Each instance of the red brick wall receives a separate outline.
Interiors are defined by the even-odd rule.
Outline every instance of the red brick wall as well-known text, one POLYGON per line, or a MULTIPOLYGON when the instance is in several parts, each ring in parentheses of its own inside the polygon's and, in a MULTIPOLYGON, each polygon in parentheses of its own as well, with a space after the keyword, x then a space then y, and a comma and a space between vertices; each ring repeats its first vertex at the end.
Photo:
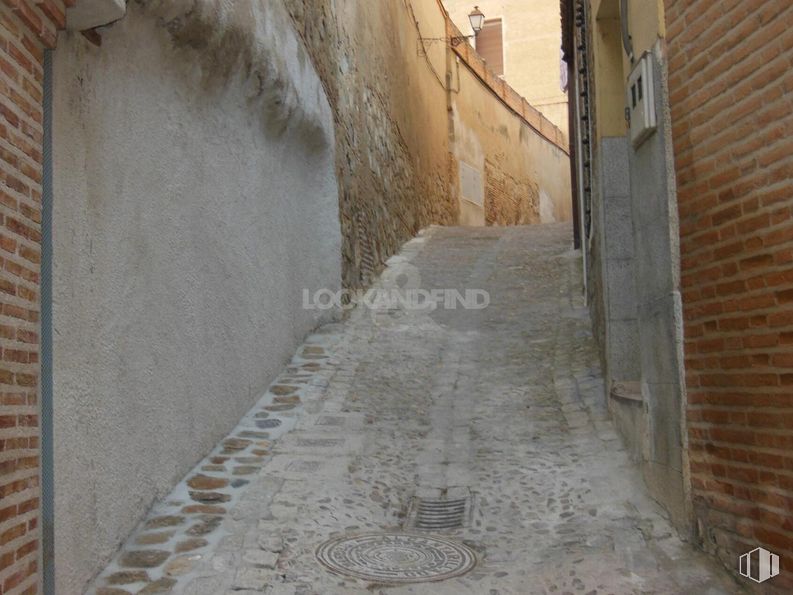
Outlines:
POLYGON ((27 2, 20 0, 4 0, 0 7, 0 464, 0 594, 37 593, 40 563, 39 512, 39 413, 38 390, 39 368, 39 281, 42 159, 42 116, 43 50, 55 44, 56 28, 63 25, 64 6, 62 1, 27 2))
POLYGON ((669 81, 680 220, 682 282, 685 323, 685 352, 692 495, 704 545, 734 568, 739 554, 760 544, 780 555, 784 574, 766 585, 793 590, 793 312, 793 45, 793 4, 788 0, 666 0, 669 81))

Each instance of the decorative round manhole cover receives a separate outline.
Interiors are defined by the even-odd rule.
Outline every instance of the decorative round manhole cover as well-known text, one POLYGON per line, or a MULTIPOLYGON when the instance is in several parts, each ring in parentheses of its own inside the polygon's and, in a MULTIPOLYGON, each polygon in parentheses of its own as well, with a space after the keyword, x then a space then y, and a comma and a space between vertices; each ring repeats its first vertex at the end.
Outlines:
POLYGON ((264 429, 277 427, 281 425, 281 420, 277 419, 265 419, 263 420, 257 420, 255 423, 257 427, 264 429))
POLYGON ((316 554, 317 559, 332 571, 365 580, 384 583, 413 583, 443 580, 464 574, 474 567, 476 560, 475 553, 466 546, 442 538, 400 533, 376 533, 353 536, 345 536, 329 540, 318 547, 316 554))

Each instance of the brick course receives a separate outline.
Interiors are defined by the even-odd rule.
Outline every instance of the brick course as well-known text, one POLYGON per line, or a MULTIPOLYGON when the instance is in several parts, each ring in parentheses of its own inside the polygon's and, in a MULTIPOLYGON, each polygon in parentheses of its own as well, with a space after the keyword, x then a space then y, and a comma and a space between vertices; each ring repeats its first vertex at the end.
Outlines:
POLYGON ((44 48, 54 48, 58 28, 65 25, 65 4, 57 0, 30 1, 4 0, 0 7, 0 190, 0 503, 0 594, 38 593, 40 560, 39 512, 40 506, 39 479, 39 288, 43 119, 42 98, 44 48))
POLYGON ((726 0, 713 4, 689 0, 665 0, 669 59, 669 80, 681 239, 681 282, 685 322, 685 355, 692 497, 703 544, 733 569, 738 555, 760 544, 781 555, 783 572, 769 588, 793 589, 793 573, 784 571, 793 561, 793 355, 793 189, 793 70, 793 5, 787 0, 726 0))

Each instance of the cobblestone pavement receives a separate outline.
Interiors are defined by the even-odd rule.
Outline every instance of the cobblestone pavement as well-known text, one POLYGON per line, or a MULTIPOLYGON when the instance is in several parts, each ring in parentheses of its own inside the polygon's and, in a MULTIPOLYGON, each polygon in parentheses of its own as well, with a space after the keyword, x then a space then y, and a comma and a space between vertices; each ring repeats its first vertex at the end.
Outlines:
POLYGON ((392 258, 380 284, 408 282, 426 289, 485 289, 492 298, 487 309, 421 311, 355 309, 343 323, 326 326, 307 339, 290 366, 240 424, 140 526, 91 590, 102 595, 131 593, 242 594, 430 593, 435 594, 729 594, 742 592, 723 570, 679 540, 658 508, 648 497, 607 417, 604 389, 586 311, 580 297, 578 260, 569 249, 570 228, 555 224, 512 228, 430 228, 392 258), (428 533, 468 545, 479 561, 468 574, 440 582, 399 585, 378 584, 334 574, 316 560, 315 551, 325 540, 342 535, 402 530, 411 523, 413 497, 470 496, 463 528, 428 533))

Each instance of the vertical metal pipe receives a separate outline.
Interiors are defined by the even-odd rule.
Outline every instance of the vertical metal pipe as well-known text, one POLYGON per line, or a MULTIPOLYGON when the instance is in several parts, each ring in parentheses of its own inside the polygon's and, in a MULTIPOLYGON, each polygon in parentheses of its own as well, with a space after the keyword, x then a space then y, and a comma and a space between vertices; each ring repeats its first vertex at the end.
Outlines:
POLYGON ((592 228, 592 197, 594 180, 592 170, 594 159, 593 147, 594 143, 591 114, 592 104, 589 63, 587 52, 587 47, 590 41, 588 29, 589 19, 589 4, 587 0, 578 0, 576 7, 575 34, 578 38, 576 42, 576 70, 581 76, 576 76, 576 93, 577 107, 579 163, 582 163, 580 183, 583 187, 582 204, 582 216, 583 238, 587 249, 590 253, 593 239, 592 228), (587 120, 585 125, 582 120, 587 120))
POLYGON ((43 155, 40 290, 41 313, 40 318, 41 365, 40 374, 40 393, 41 409, 40 418, 41 440, 40 444, 41 474, 42 586, 44 595, 52 595, 54 591, 54 480, 53 439, 53 362, 52 275, 53 252, 52 237, 53 187, 52 170, 52 50, 46 50, 44 56, 43 101, 43 155))
MULTIPOLYGON (((584 233, 590 252, 593 239, 592 228, 592 198, 594 190, 593 185, 594 180, 592 172, 594 161, 594 148, 595 143, 592 124, 592 103, 593 99, 591 94, 592 88, 589 69, 588 50, 589 44, 593 41, 590 37, 588 27, 590 20, 589 9, 590 11, 589 1, 582 1, 582 25, 580 29, 581 44, 585 47, 582 52, 583 84, 585 88, 580 97, 583 99, 582 113, 586 115, 586 123, 585 130, 587 142, 586 147, 586 157, 581 153, 582 161, 586 159, 586 172, 585 189, 589 188, 584 197, 585 204, 584 215, 584 233)), ((583 135, 581 141, 583 146, 583 135)))
POLYGON ((578 59, 575 59, 574 64, 575 73, 573 90, 575 98, 573 105, 575 112, 575 127, 577 179, 577 183, 579 226, 581 230, 581 245, 583 272, 583 280, 584 296, 587 300, 588 293, 587 278, 588 256, 589 245, 585 216, 586 209, 585 205, 584 186, 584 170, 583 165, 584 153, 582 149, 581 136, 582 132, 581 125, 580 96, 580 81, 577 71, 580 65, 578 59))
POLYGON ((568 72, 568 137, 569 135, 568 143, 570 159, 571 181, 571 190, 573 225, 574 245, 574 249, 580 249, 583 244, 582 239, 582 232, 580 222, 580 210, 579 206, 580 198, 580 193, 578 187, 578 182, 577 161, 579 157, 577 146, 577 140, 578 136, 576 120, 577 120, 577 110, 573 103, 573 98, 575 86, 574 78, 576 77, 575 60, 574 54, 569 57, 570 61, 566 63, 568 72))

